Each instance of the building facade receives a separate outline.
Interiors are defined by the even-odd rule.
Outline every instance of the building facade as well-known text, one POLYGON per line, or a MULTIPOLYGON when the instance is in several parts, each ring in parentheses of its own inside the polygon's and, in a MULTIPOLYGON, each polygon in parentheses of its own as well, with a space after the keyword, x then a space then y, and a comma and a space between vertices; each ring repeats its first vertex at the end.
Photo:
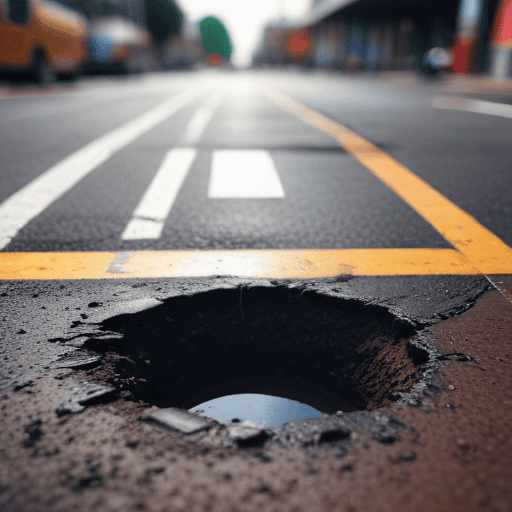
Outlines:
POLYGON ((304 64, 327 68, 381 70, 420 70, 425 62, 425 54, 432 48, 441 47, 447 50, 452 57, 451 68, 454 72, 463 73, 492 71, 503 76, 510 74, 510 56, 512 45, 512 0, 313 0, 312 8, 303 20, 293 25, 268 26, 255 58, 257 64, 289 63, 304 64), (307 54, 299 59, 286 49, 286 40, 292 30, 308 30, 311 43, 307 54), (276 31, 281 31, 281 38, 285 43, 277 50, 273 41, 277 40, 276 31))

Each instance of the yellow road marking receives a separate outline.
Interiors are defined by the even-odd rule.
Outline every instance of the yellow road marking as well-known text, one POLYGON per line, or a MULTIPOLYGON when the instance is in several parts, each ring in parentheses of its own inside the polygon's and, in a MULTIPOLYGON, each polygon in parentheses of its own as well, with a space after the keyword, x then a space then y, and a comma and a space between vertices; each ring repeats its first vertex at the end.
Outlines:
POLYGON ((307 250, 163 251, 106 252, 18 253, 0 253, 0 280, 92 279, 186 277, 231 276, 252 278, 301 279, 332 277, 340 275, 459 275, 478 274, 478 270, 473 267, 462 254, 452 249, 315 249, 307 250))
POLYGON ((28 252, 26 253, 0 253, 0 279, 86 279, 98 279, 104 277, 117 253, 109 252, 85 253, 76 252, 60 253, 50 253, 28 252))
POLYGON ((338 123, 314 111, 279 92, 273 92, 269 95, 282 108, 296 115, 337 140, 344 149, 362 163, 366 168, 387 185, 428 222, 450 243, 459 251, 482 273, 507 274, 512 272, 512 250, 501 240, 464 211, 408 169, 365 139, 338 123))

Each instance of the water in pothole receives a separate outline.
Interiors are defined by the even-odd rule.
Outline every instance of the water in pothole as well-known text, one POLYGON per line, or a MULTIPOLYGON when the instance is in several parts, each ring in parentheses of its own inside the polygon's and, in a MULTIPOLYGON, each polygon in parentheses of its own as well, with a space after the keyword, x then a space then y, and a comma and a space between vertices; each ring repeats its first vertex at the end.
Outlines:
POLYGON ((242 379, 236 379, 212 386, 187 401, 187 407, 193 412, 197 412, 224 422, 250 420, 258 424, 266 426, 278 426, 288 421, 320 417, 324 414, 334 413, 339 410, 346 411, 357 410, 336 393, 326 387, 300 379, 281 377, 249 377, 242 379))
POLYGON ((324 416, 321 412, 311 406, 292 400, 275 396, 259 394, 233 394, 214 399, 199 405, 190 411, 197 412, 224 422, 250 420, 258 424, 266 426, 278 426, 288 421, 319 417, 324 416))

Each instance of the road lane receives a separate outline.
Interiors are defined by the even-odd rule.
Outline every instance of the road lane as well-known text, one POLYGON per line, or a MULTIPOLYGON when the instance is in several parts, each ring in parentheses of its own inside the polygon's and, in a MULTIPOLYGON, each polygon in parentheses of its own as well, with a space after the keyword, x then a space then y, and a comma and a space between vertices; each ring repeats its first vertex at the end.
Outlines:
POLYGON ((0 248, 5 248, 21 229, 62 195, 72 188, 84 177, 120 150, 174 114, 197 96, 198 91, 193 91, 170 99, 91 143, 72 154, 43 173, 38 178, 3 202, 0 206, 0 248))
POLYGON ((124 81, 101 81, 83 85, 77 90, 49 97, 39 96, 27 98, 21 97, 0 101, 0 153, 2 157, 1 168, 0 201, 4 200, 27 184, 49 168, 84 146, 155 107, 190 84, 183 82, 178 76, 171 81, 161 82, 154 78, 146 85, 146 81, 128 79, 124 81), (96 108, 80 108, 82 102, 86 103, 100 101, 96 108), (46 111, 49 115, 30 118, 33 111, 46 111), (68 112, 52 115, 54 108, 70 108, 68 112))
MULTIPOLYGON (((128 219, 121 223, 126 204, 120 204, 118 196, 122 185, 125 203, 133 202, 133 209, 140 200, 128 186, 135 180, 145 179, 148 187, 166 152, 198 112, 194 109, 187 110, 187 116, 169 120, 132 144, 129 148, 104 164, 23 230, 10 247, 9 251, 25 251, 173 249, 190 249, 345 248, 450 247, 433 229, 349 155, 343 152, 331 138, 277 108, 260 90, 227 90, 226 99, 216 111, 200 141, 198 156, 163 228, 162 237, 151 242, 120 240, 128 219), (265 199, 212 199, 207 196, 214 153, 221 150, 247 149, 270 150, 286 195, 285 200, 265 199)), ((209 85, 222 90, 223 82, 209 85)))
MULTIPOLYGON (((383 150, 456 204, 510 246, 512 245, 512 187, 510 183, 510 141, 512 137, 512 122, 508 119, 492 116, 479 115, 461 111, 434 109, 431 101, 447 89, 459 90, 450 84, 438 84, 397 87, 382 81, 375 81, 352 77, 334 75, 325 80, 318 80, 312 77, 305 77, 300 85, 288 78, 279 89, 290 96, 351 129, 383 150)), ((496 85, 495 93, 501 89, 496 85)), ((480 90, 477 84, 474 89, 480 90)))
MULTIPOLYGON (((269 82, 266 77, 250 79, 219 75, 208 80, 210 95, 207 101, 186 109, 173 119, 162 123, 108 161, 52 205, 21 231, 9 247, 9 251, 129 251, 151 250, 298 249, 351 249, 438 248, 451 249, 451 245, 431 227, 443 218, 443 200, 434 207, 431 199, 424 200, 420 209, 414 199, 410 204, 429 220, 430 225, 363 167, 377 155, 379 159, 374 166, 387 162, 403 170, 386 152, 366 142, 364 138, 354 139, 356 147, 362 140, 373 152, 355 151, 343 152, 332 138, 280 109, 262 94, 269 82), (127 211, 141 201, 141 186, 149 187, 169 147, 192 137, 197 141, 197 156, 186 179, 183 175, 179 181, 179 193, 165 194, 166 214, 136 215, 138 223, 159 224, 152 236, 126 235, 127 211), (254 155, 269 154, 283 188, 277 195, 285 198, 221 198, 225 193, 208 193, 208 185, 219 170, 216 162, 221 155, 241 155, 257 149, 254 155), (128 192, 121 207, 118 197, 121 185, 128 192), (128 184, 136 182, 139 195, 128 184)), ((366 83, 367 106, 375 110, 376 117, 397 108, 403 115, 433 110, 427 97, 417 102, 413 96, 400 104, 398 92, 368 94, 372 86, 366 83)), ((363 108, 365 95, 354 95, 361 82, 347 80, 337 91, 335 115, 343 106, 349 116, 363 108)), ((480 230, 473 238, 481 240, 471 259, 473 267, 492 272, 508 272, 508 247, 502 244, 501 264, 485 266, 474 258, 487 247, 492 235, 482 239, 480 230)), ((314 77, 307 80, 317 84, 319 92, 315 101, 327 107, 327 81, 314 77)), ((279 86, 305 96, 305 88, 281 76, 279 86)), ((387 171, 377 175, 407 200, 398 187, 403 176, 399 172, 395 186, 389 181, 387 171)), ((466 274, 468 266, 456 257, 461 272, 466 274)), ((441 229, 452 243, 457 247, 457 236, 449 236, 441 229)), ((418 264, 430 263, 422 257, 412 260, 418 264)), ((152 199, 145 202, 147 210, 152 199)), ((442 265, 433 273, 439 273, 442 265)))
POLYGON ((374 145, 345 127, 279 93, 270 93, 274 100, 283 108, 290 111, 336 139, 345 149, 388 186, 433 226, 456 248, 484 273, 505 273, 512 272, 512 251, 505 243, 417 176, 374 145))

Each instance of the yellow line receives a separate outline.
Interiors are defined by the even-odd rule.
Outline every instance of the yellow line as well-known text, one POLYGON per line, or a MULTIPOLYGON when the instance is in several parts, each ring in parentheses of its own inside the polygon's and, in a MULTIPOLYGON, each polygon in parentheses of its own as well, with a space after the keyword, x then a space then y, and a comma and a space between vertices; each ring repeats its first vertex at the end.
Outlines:
POLYGON ((480 272, 500 274, 512 273, 512 251, 505 243, 465 212, 408 169, 365 139, 338 123, 318 113, 278 92, 270 92, 270 96, 282 108, 298 116, 337 140, 343 148, 358 160, 377 177, 387 185, 427 221, 449 242, 464 255, 480 272))
POLYGON ((315 249, 311 250, 248 250, 226 251, 140 251, 115 253, 111 252, 65 253, 0 253, 0 280, 93 279, 187 277, 229 276, 249 278, 300 279, 331 277, 342 275, 437 275, 452 274, 459 275, 478 274, 478 270, 473 267, 462 254, 452 249, 315 249))
POLYGON ((11 279, 21 280, 28 279, 99 279, 105 277, 107 272, 116 256, 113 252, 82 253, 78 252, 58 253, 0 253, 0 279, 6 280, 11 279))

